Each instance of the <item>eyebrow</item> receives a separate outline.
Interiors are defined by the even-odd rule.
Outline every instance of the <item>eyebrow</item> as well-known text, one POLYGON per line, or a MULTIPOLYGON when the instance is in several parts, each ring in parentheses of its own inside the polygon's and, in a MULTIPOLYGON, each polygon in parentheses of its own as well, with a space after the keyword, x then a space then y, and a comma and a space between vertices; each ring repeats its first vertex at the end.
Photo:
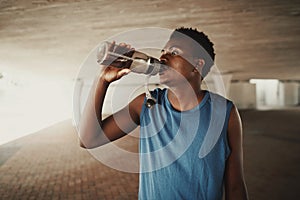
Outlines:
MULTIPOLYGON (((174 45, 169 48, 168 49, 176 48, 181 50, 182 49, 178 46, 174 45)), ((161 51, 165 50, 165 49, 164 47, 161 51)))

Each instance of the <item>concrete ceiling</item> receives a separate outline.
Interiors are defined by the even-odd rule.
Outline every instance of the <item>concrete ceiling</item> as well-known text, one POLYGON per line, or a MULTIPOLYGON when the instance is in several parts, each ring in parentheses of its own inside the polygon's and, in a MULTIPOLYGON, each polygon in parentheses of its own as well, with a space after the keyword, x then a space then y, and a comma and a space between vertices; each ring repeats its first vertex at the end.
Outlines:
POLYGON ((175 28, 180 26, 195 27, 207 33, 214 42, 217 55, 216 63, 223 73, 233 73, 233 80, 247 80, 253 78, 274 78, 282 80, 300 80, 300 0, 294 0, 251 0, 214 0, 210 1, 198 0, 163 1, 159 0, 146 1, 132 0, 127 1, 95 0, 18 0, 14 1, 0 0, 0 72, 54 76, 62 78, 74 78, 81 64, 91 50, 101 41, 115 34, 136 28, 150 27, 175 28))

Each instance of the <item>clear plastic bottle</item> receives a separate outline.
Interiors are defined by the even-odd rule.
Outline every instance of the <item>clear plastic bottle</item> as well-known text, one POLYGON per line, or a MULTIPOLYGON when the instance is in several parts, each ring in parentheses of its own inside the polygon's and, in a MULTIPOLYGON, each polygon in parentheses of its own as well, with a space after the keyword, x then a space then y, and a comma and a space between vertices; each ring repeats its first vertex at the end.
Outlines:
POLYGON ((109 66, 108 65, 120 68, 129 68, 132 72, 149 75, 155 75, 159 72, 161 68, 161 64, 159 60, 144 53, 137 51, 124 48, 126 47, 119 46, 115 44, 115 47, 112 51, 111 47, 112 43, 108 42, 103 42, 99 47, 97 54, 97 63, 109 66))

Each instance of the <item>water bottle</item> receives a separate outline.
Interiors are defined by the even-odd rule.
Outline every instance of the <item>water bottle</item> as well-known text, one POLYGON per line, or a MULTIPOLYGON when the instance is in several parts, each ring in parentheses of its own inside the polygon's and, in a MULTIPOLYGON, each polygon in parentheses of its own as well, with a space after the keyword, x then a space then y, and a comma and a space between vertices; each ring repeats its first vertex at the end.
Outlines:
POLYGON ((161 65, 160 61, 159 60, 144 53, 131 49, 121 46, 105 41, 99 46, 97 54, 97 62, 100 64, 108 66, 113 66, 119 68, 129 68, 132 72, 149 75, 155 75, 160 71, 161 65))

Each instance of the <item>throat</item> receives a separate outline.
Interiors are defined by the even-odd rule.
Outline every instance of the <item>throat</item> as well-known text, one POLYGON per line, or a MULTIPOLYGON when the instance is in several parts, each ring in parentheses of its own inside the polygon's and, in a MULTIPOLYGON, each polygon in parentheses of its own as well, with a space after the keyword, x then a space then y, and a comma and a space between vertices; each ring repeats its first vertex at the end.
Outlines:
POLYGON ((178 111, 187 111, 192 109, 199 105, 203 98, 205 93, 205 91, 200 90, 195 93, 195 92, 188 93, 184 91, 185 92, 179 93, 175 93, 172 91, 168 90, 168 99, 172 106, 172 107, 178 111))

